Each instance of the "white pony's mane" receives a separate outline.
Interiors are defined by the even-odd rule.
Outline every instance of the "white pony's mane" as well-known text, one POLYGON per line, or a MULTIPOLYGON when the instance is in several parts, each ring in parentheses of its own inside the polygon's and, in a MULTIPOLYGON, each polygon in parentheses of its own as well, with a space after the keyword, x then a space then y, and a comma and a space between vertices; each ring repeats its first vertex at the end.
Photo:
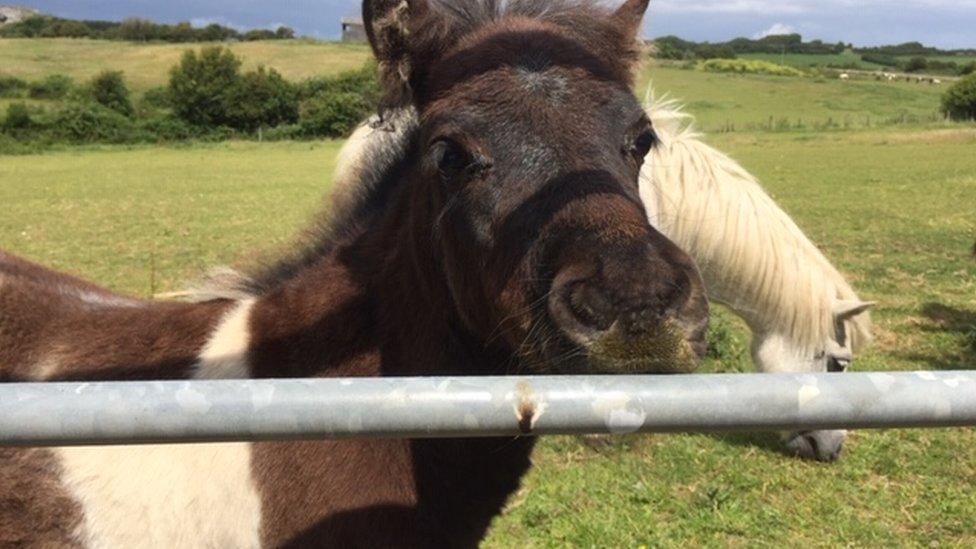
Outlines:
MULTIPOLYGON (((779 332, 810 351, 822 350, 825 339, 833 339, 835 303, 840 300, 858 300, 856 294, 844 278, 790 218, 763 190, 755 178, 728 156, 702 142, 693 125, 693 119, 673 100, 650 100, 648 112, 661 142, 643 168, 642 179, 650 178, 652 185, 642 181, 641 190, 652 224, 695 258, 705 278, 712 285, 707 289, 712 297, 727 304, 745 317, 754 331, 779 332)), ((856 351, 870 342, 870 320, 868 314, 859 314, 845 323, 851 349, 856 351)))

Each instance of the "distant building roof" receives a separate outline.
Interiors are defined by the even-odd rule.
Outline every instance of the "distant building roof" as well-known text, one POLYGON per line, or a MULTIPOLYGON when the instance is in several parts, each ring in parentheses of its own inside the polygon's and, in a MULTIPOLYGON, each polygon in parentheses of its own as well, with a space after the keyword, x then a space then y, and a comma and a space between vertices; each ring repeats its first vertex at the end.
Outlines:
POLYGON ((362 18, 358 17, 344 17, 340 19, 342 25, 346 25, 363 26, 364 24, 362 18))

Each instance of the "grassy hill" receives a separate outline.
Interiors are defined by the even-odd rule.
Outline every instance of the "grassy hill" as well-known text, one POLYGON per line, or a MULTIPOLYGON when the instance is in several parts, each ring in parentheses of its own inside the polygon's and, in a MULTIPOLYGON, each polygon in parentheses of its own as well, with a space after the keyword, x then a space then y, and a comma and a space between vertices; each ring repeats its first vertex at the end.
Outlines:
MULTIPOLYGON (((202 48, 208 44, 180 44, 116 42, 112 41, 62 38, 58 39, 0 39, 0 73, 31 79, 37 79, 53 73, 65 74, 82 82, 105 70, 122 70, 131 88, 138 93, 167 82, 169 68, 176 64, 185 50, 202 48)), ((289 79, 298 80, 314 75, 331 74, 360 67, 370 56, 369 49, 364 45, 304 40, 279 40, 251 42, 230 43, 226 45, 244 59, 246 69, 262 65, 273 67, 289 79)))

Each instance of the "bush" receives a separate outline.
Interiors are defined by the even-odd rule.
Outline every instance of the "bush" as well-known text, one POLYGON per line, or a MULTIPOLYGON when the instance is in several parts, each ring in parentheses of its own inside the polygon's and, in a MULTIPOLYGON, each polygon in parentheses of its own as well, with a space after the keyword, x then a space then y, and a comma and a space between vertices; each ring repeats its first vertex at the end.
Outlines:
POLYGON ((319 137, 342 137, 347 135, 366 117, 372 112, 374 106, 361 95, 353 93, 337 93, 320 95, 303 103, 301 109, 299 127, 299 135, 306 138, 319 137))
POLYGON ((298 95, 295 87, 284 79, 277 71, 261 67, 257 70, 243 75, 227 97, 227 117, 230 127, 240 130, 251 132, 263 127, 272 127, 285 123, 294 123, 298 118, 298 95))
POLYGON ((699 62, 698 69, 710 72, 725 72, 745 74, 763 74, 785 76, 805 76, 804 72, 792 67, 785 66, 759 60, 733 59, 713 59, 699 62))
POLYGON ((905 72, 918 72, 928 69, 929 64, 926 58, 922 57, 914 57, 905 63, 904 68, 905 72))
POLYGON ((961 66, 958 71, 959 75, 964 76, 971 74, 976 73, 976 60, 961 66))
POLYGON ((58 74, 54 74, 47 77, 40 81, 32 82, 29 86, 28 93, 31 98, 38 99, 63 99, 73 87, 73 80, 67 76, 58 74))
POLYGON ((195 138, 201 136, 205 131, 198 127, 188 124, 184 121, 172 116, 157 116, 141 120, 137 123, 137 127, 142 134, 158 141, 182 141, 195 138))
POLYGON ((343 93, 360 94, 367 102, 378 103, 381 94, 375 64, 368 64, 360 69, 341 73, 335 76, 310 78, 299 85, 299 99, 306 100, 317 96, 343 93))
POLYGON ((179 64, 172 69, 170 74, 169 93, 172 108, 177 116, 188 123, 204 126, 221 126, 230 124, 227 106, 240 81, 239 70, 242 62, 229 50, 219 46, 205 48, 198 54, 192 50, 185 52, 179 64))
POLYGON ((158 109, 163 109, 170 108, 171 104, 169 90, 163 86, 160 86, 151 88, 144 93, 142 99, 143 104, 151 108, 158 109))
POLYGON ((28 129, 32 127, 34 123, 31 117, 28 107, 22 103, 13 103, 8 106, 6 115, 1 126, 4 132, 11 133, 15 131, 20 131, 28 129))
POLYGON ((94 78, 89 86, 92 99, 99 104, 126 116, 131 116, 134 111, 130 97, 130 92, 126 85, 121 71, 105 71, 94 78))
POLYGON ((721 46, 706 44, 699 46, 694 52, 696 57, 703 60, 716 59, 736 59, 736 52, 729 46, 721 46))
POLYGON ((24 80, 17 77, 0 75, 0 97, 19 97, 28 87, 28 83, 24 80))
POLYGON ((68 104, 55 113, 51 124, 54 135, 58 138, 75 142, 123 142, 131 139, 134 127, 130 119, 113 110, 93 102, 81 102, 68 104))
POLYGON ((976 120, 976 74, 971 74, 952 85, 944 94, 942 98, 942 111, 953 120, 976 120))
POLYGON ((861 60, 868 63, 876 64, 888 67, 894 67, 896 68, 900 66, 900 62, 896 57, 888 55, 876 53, 867 53, 862 55, 861 56, 861 60))

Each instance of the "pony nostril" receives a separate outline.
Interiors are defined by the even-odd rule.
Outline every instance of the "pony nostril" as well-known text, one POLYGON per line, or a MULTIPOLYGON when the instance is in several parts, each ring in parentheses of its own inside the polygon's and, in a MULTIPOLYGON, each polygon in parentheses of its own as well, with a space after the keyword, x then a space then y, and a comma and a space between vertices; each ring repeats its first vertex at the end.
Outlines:
POLYGON ((578 322, 587 327, 599 331, 608 330, 616 319, 616 315, 613 312, 613 306, 609 299, 600 291, 585 283, 577 283, 570 293, 568 301, 569 309, 578 322))

